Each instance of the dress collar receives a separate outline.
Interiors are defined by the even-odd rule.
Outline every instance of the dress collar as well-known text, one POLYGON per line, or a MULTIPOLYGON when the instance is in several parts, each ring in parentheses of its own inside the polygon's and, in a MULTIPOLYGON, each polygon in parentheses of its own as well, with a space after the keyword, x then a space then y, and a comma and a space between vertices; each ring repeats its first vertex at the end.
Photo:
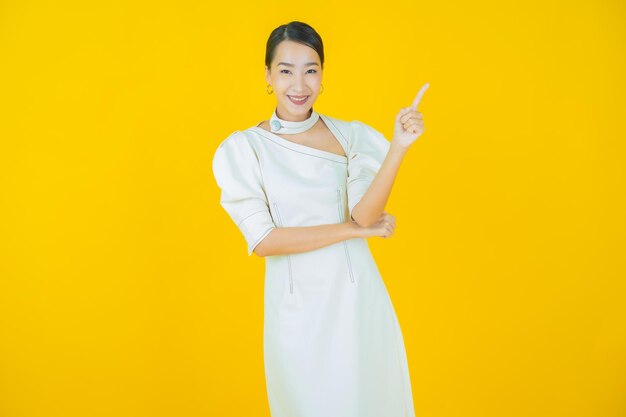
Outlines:
POLYGON ((275 107, 269 122, 270 126, 271 132, 283 134, 292 134, 301 133, 311 128, 319 120, 319 114, 312 107, 310 116, 306 120, 300 121, 289 121, 281 119, 277 116, 276 109, 275 107))

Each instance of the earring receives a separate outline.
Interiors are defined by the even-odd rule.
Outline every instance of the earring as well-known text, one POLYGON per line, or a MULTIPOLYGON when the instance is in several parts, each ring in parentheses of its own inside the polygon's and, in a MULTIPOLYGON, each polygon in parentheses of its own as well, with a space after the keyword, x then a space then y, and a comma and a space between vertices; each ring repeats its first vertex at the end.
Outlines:
POLYGON ((319 94, 323 93, 324 90, 323 85, 322 83, 321 86, 320 93, 319 94))
POLYGON ((273 88, 269 83, 266 88, 266 90, 268 94, 272 94, 273 90, 273 88))

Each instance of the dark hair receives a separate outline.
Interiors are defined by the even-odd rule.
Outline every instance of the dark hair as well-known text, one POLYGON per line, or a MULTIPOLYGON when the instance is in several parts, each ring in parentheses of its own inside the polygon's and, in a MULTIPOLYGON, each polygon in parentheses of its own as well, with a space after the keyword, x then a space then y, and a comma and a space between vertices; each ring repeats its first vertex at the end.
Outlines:
POLYGON ((272 31, 267 42, 266 48, 265 64, 269 70, 275 55, 275 50, 280 43, 285 40, 289 40, 303 44, 308 46, 315 50, 318 54, 320 59, 321 69, 323 69, 324 59, 323 43, 319 34, 308 24, 298 21, 292 21, 287 24, 283 24, 272 31))

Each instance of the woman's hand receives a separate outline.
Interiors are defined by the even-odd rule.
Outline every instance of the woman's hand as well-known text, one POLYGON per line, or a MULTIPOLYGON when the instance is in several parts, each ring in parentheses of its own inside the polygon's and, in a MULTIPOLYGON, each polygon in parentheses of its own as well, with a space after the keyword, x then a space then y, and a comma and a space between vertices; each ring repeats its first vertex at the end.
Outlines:
POLYGON ((394 134, 392 141, 392 145, 395 144, 404 149, 408 149, 413 142, 420 136, 422 135, 425 129, 424 126, 422 114, 417 109, 423 95, 430 85, 427 83, 422 86, 410 107, 402 108, 395 119, 394 134))
POLYGON ((357 237, 365 238, 374 237, 379 237, 388 238, 392 237, 395 229, 396 223, 396 217, 386 212, 383 212, 379 219, 372 225, 367 227, 363 227, 354 222, 352 222, 356 230, 357 237))

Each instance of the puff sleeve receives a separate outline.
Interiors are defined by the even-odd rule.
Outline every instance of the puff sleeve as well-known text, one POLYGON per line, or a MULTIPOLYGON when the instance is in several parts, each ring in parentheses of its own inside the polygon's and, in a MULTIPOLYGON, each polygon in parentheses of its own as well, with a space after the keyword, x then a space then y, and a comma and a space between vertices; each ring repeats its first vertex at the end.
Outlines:
POLYGON ((221 190, 220 204, 235 223, 245 238, 247 245, 248 256, 252 255, 254 248, 276 227, 271 216, 266 195, 263 186, 259 163, 256 154, 243 133, 239 131, 235 131, 220 143, 213 157, 212 166, 213 173, 218 186, 221 190))
POLYGON ((352 120, 349 138, 348 172, 347 185, 347 197, 350 217, 353 221, 352 214, 353 209, 361 199, 369 187, 380 168, 389 150, 391 143, 386 139, 384 135, 372 127, 360 121, 352 120))

